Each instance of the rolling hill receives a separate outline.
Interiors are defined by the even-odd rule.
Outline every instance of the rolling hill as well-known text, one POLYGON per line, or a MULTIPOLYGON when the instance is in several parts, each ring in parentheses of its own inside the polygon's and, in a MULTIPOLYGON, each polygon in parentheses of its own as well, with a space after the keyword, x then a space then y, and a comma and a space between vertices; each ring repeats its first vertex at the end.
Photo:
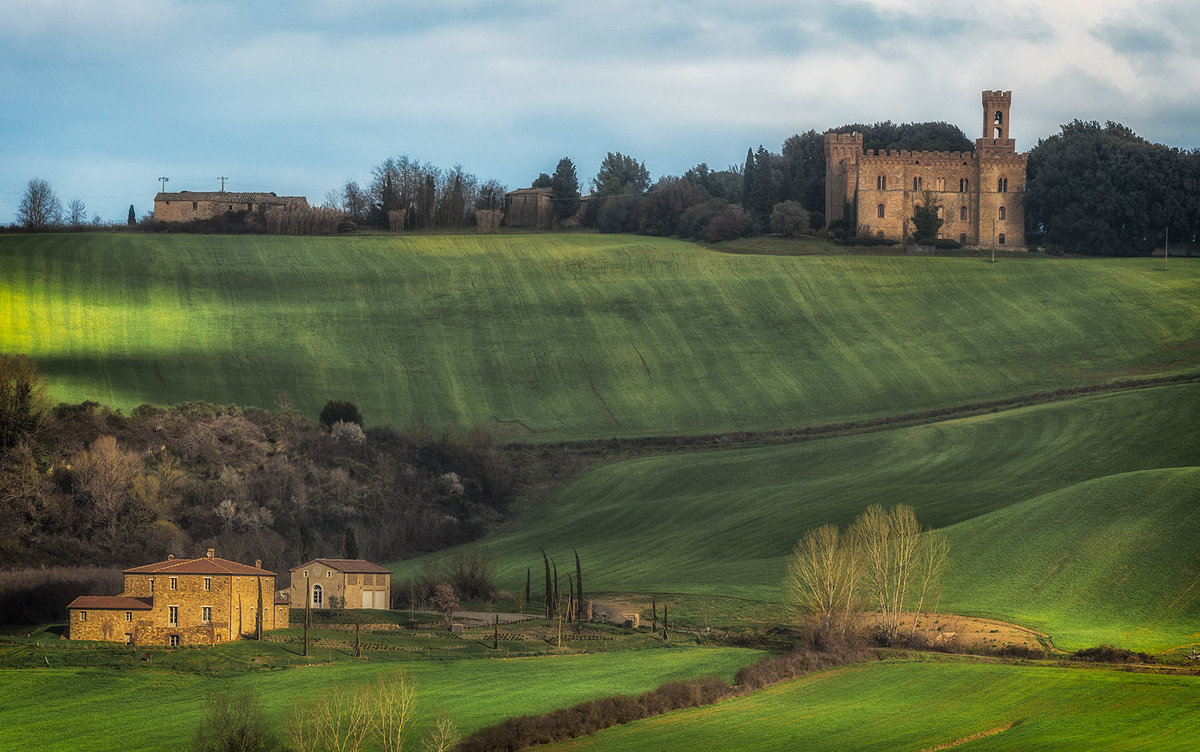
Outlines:
POLYGON ((356 401, 368 423, 415 424, 450 431, 482 424, 513 438, 533 441, 782 428, 923 410, 1135 376, 1193 371, 1200 362, 1200 265, 1181 263, 1165 274, 1150 259, 1022 259, 993 264, 974 258, 727 255, 675 240, 590 234, 315 238, 120 234, 0 235, 0 350, 34 356, 59 401, 93 400, 125 408, 196 400, 273 407, 283 392, 310 417, 330 398, 356 401))

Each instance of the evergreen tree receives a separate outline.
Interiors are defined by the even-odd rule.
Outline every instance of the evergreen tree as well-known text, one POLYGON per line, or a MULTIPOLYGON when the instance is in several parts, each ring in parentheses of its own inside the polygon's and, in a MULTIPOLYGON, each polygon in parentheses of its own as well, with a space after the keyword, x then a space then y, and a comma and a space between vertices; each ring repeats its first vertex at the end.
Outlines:
POLYGON ((551 196, 554 213, 559 220, 564 220, 574 215, 578 212, 580 204, 580 190, 575 165, 568 157, 564 157, 559 162, 551 178, 551 196))
POLYGON ((134 205, 131 204, 129 208, 128 213, 127 224, 132 226, 136 224, 136 215, 134 205))
POLYGON ((579 610, 583 608, 584 600, 584 596, 582 584, 582 578, 580 560, 577 550, 573 549, 575 558, 576 572, 576 597, 579 610))
POLYGON ((742 204, 745 209, 750 209, 751 198, 755 182, 755 161, 753 148, 749 148, 747 154, 742 176, 742 204))

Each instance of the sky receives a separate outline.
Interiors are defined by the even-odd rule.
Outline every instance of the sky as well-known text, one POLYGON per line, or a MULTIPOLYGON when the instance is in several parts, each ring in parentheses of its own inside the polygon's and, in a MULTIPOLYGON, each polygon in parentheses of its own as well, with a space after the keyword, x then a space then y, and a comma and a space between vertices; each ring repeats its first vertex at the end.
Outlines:
POLYGON ((1074 119, 1122 122, 1147 139, 1184 148, 1200 148, 1200 13, 1193 0, 860 0, 621 1, 445 0, 413 3, 378 0, 5 0, 0 35, 0 224, 14 223, 19 199, 31 177, 48 180, 64 204, 77 197, 103 219, 124 221, 131 203, 139 216, 149 211, 163 176, 168 190, 217 190, 224 175, 227 189, 307 196, 313 204, 350 178, 366 184, 374 164, 400 155, 522 188, 568 155, 586 187, 607 152, 621 152, 644 162, 654 178, 679 173, 702 161, 717 169, 744 161, 746 149, 763 145, 776 153, 790 134, 855 122, 948 121, 974 139, 982 135, 982 89, 1013 90, 1010 133, 1024 152, 1074 119))

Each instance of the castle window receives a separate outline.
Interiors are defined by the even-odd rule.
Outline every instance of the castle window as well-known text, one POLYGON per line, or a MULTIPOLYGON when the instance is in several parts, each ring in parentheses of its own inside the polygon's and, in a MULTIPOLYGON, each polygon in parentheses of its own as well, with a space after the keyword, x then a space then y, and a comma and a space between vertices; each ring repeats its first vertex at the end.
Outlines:
POLYGON ((937 177, 937 189, 939 192, 945 190, 945 177, 937 177))
POLYGON ((175 647, 179 646, 180 640, 180 636, 176 634, 172 634, 169 638, 169 644, 171 647, 175 647))
POLYGON ((937 206, 937 216, 939 219, 943 219, 943 207, 941 206, 937 206))
POLYGON ((959 235, 959 243, 963 245, 967 244, 967 236, 964 232, 959 235))
POLYGON ((1002 125, 1003 121, 1003 115, 1001 111, 996 111, 994 115, 994 125, 1002 125))
POLYGON ((210 624, 211 622, 212 610, 210 606, 203 606, 201 610, 201 624, 210 624))
POLYGON ((877 237, 880 238, 884 238, 885 236, 884 231, 880 230, 878 231, 877 232, 877 237))
POLYGON ((323 588, 319 584, 313 586, 312 595, 312 607, 321 607, 323 604, 323 588))
POLYGON ((132 612, 130 611, 126 611, 125 614, 125 621, 127 622, 131 622, 132 620, 132 612))
POLYGON ((959 193, 966 193, 969 189, 969 179, 964 177, 960 179, 959 193))
POLYGON ((176 590, 177 588, 177 578, 175 577, 171 577, 170 580, 170 589, 172 590, 176 590))
POLYGON ((209 591, 211 590, 211 583, 212 585, 211 577, 204 577, 204 590, 209 591))
POLYGON ((1006 220, 1006 206, 1000 206, 998 213, 998 220, 1006 220))
POLYGON ((913 181, 913 190, 916 191, 922 190, 923 180, 921 176, 914 176, 913 181))
POLYGON ((881 203, 877 207, 877 218, 885 218, 885 205, 881 203))
POLYGON ((882 175, 877 176, 877 190, 886 190, 886 176, 882 175))
POLYGON ((999 245, 1005 245, 1006 237, 1004 233, 1000 233, 998 237, 998 241, 999 245))
POLYGON ((169 618, 169 625, 174 626, 178 624, 178 606, 172 605, 168 606, 169 618))
POLYGON ((960 220, 964 221, 967 220, 967 207, 964 205, 960 207, 960 220))
POLYGON ((1007 192, 1007 177, 999 177, 998 180, 998 186, 997 191, 1001 193, 1007 192))

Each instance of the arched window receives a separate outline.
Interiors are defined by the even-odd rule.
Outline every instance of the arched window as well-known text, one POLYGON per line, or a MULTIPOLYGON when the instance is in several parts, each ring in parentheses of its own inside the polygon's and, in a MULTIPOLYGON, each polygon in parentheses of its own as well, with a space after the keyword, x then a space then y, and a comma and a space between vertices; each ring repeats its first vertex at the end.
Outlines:
POLYGON ((941 192, 945 190, 945 177, 938 177, 936 182, 937 186, 937 191, 941 192))
POLYGON ((1003 115, 1001 111, 996 111, 994 115, 994 119, 993 120, 995 125, 1003 125, 1003 115))
POLYGON ((877 178, 877 190, 886 190, 886 176, 880 174, 877 178))
POLYGON ((998 241, 999 245, 1004 245, 1005 243, 1006 237, 1004 233, 1000 233, 998 236, 998 241))
POLYGON ((964 177, 960 178, 959 193, 966 193, 969 189, 969 179, 964 177))
POLYGON ((916 191, 922 190, 923 180, 921 176, 914 176, 913 181, 913 190, 916 191))
POLYGON ((885 205, 881 203, 877 207, 877 218, 885 218, 885 205))
POLYGON ((998 213, 998 220, 1006 220, 1006 206, 1000 206, 998 213))
POLYGON ((999 177, 998 180, 998 186, 997 191, 1001 193, 1007 192, 1007 177, 999 177))
POLYGON ((938 219, 943 219, 943 207, 939 205, 936 210, 937 214, 938 219))
POLYGON ((960 207, 959 218, 963 221, 967 220, 967 207, 964 205, 960 207))
POLYGON ((323 606, 323 590, 321 585, 317 584, 313 586, 312 593, 312 607, 318 608, 323 606))

